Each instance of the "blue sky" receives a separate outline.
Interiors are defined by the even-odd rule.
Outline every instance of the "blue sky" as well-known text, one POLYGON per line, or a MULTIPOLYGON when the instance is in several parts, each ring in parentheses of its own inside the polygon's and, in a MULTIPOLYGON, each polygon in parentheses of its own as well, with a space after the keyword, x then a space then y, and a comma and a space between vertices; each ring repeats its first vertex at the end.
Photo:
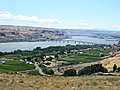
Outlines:
POLYGON ((120 30, 120 0, 0 0, 0 24, 3 25, 9 24, 10 25, 21 25, 45 27, 59 28, 63 28, 88 29, 105 29, 116 30, 120 30))

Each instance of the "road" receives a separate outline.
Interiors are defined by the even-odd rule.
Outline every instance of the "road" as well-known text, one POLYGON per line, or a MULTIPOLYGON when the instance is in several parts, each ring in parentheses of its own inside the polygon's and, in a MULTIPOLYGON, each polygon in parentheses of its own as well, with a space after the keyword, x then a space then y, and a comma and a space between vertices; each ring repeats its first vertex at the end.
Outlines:
POLYGON ((42 71, 42 69, 40 68, 36 62, 34 64, 38 71, 41 75, 45 75, 42 71))
MULTIPOLYGON (((65 71, 65 70, 69 69, 73 68, 71 69, 76 69, 77 71, 82 69, 83 68, 87 66, 92 66, 90 65, 101 63, 100 61, 101 61, 108 58, 115 56, 117 54, 114 54, 104 57, 100 60, 88 62, 81 63, 70 65, 62 66, 60 66, 58 67, 62 70, 60 71, 65 71)), ((57 71, 58 68, 57 67, 53 67, 50 69, 53 69, 56 75, 61 75, 63 74, 57 71)))

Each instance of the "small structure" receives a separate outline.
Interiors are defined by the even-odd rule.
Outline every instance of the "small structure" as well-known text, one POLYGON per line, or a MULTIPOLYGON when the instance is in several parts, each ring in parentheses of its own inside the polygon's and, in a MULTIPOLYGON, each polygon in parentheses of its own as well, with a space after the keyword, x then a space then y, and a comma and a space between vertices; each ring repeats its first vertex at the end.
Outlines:
POLYGON ((54 56, 50 55, 52 56, 47 56, 44 58, 50 58, 50 57, 54 59, 56 57, 54 56))
POLYGON ((7 62, 3 61, 0 61, 0 64, 5 64, 7 62))
POLYGON ((28 62, 27 60, 26 64, 34 64, 32 62, 28 62))
POLYGON ((83 54, 83 52, 77 52, 77 54, 83 54))
POLYGON ((25 61, 21 59, 20 59, 19 61, 25 61))

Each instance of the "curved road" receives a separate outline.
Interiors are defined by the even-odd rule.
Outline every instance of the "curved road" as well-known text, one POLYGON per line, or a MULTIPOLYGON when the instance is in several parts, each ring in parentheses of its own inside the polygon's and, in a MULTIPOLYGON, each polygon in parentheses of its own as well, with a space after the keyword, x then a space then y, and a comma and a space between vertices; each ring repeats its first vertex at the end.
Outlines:
POLYGON ((42 71, 42 69, 40 68, 36 62, 34 64, 38 71, 41 75, 45 75, 42 71))

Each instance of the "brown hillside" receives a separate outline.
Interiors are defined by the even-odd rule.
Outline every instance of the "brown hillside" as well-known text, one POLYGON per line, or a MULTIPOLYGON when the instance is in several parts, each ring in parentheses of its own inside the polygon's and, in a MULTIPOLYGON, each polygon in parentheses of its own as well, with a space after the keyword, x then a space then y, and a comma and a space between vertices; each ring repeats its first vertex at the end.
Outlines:
POLYGON ((1 38, 0 42, 6 42, 10 41, 9 42, 13 41, 17 42, 15 41, 43 41, 49 39, 61 39, 65 38, 64 33, 60 31, 57 29, 50 28, 36 27, 19 26, 13 26, 1 25, 0 28, 0 38, 1 38))
POLYGON ((105 68, 106 67, 109 71, 112 71, 113 65, 116 64, 119 68, 120 66, 120 53, 119 53, 113 57, 111 57, 107 59, 101 61, 101 62, 105 68))

